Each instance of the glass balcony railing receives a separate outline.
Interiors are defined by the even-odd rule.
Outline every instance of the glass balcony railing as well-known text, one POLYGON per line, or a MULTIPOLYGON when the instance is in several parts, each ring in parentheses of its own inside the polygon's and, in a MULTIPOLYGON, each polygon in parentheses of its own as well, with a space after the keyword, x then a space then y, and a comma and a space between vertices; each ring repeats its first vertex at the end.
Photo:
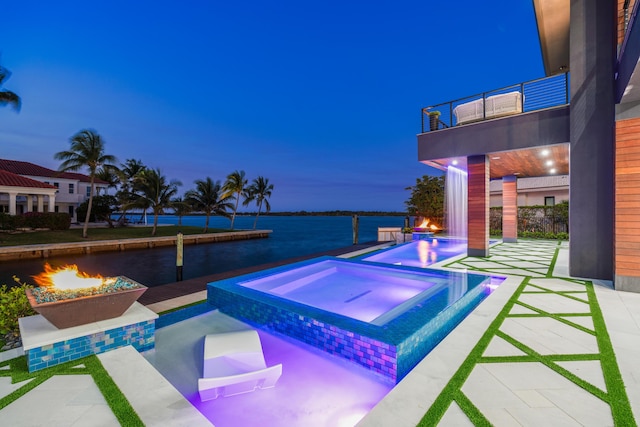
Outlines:
POLYGON ((526 82, 428 107, 422 108, 422 133, 439 130, 486 120, 534 111, 569 104, 569 72, 526 82))

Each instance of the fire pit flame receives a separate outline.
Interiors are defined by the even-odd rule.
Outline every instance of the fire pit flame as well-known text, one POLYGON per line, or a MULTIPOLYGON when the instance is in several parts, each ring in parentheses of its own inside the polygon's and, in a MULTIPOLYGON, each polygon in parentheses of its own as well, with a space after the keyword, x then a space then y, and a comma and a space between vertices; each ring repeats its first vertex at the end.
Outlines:
POLYGON ((423 229, 427 228, 429 223, 429 219, 425 218, 422 222, 422 223, 417 226, 416 228, 420 228, 423 229))
POLYGON ((33 277, 37 284, 42 287, 51 288, 58 290, 74 290, 88 288, 97 288, 105 284, 113 283, 116 280, 112 278, 104 278, 100 275, 92 276, 86 273, 78 271, 77 265, 66 265, 61 267, 55 268, 46 263, 44 267, 45 271, 33 277))

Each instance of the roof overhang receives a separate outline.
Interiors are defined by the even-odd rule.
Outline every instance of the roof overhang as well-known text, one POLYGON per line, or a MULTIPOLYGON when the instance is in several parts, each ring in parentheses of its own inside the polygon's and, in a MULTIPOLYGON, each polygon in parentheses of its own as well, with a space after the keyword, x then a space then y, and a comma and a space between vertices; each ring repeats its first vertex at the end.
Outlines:
POLYGON ((569 71, 570 5, 570 0, 533 0, 536 19, 545 72, 548 76, 569 71))
MULTIPOLYGON (((569 143, 546 146, 541 146, 517 150, 487 153, 490 166, 490 179, 500 179, 506 176, 515 176, 519 178, 548 176, 569 174, 569 143)), ((453 157, 447 158, 430 160, 423 163, 441 170, 446 170, 448 166, 453 166, 463 170, 467 170, 466 157, 453 157)))

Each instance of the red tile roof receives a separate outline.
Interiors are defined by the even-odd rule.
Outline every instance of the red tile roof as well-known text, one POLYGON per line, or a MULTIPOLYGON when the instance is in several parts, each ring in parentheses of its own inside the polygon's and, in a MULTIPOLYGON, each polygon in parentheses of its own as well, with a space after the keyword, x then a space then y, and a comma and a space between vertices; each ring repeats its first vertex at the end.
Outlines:
MULTIPOLYGON (((56 171, 31 163, 27 162, 3 159, 0 159, 0 170, 7 171, 17 175, 24 175, 53 178, 61 178, 81 181, 82 182, 90 182, 90 178, 86 175, 77 173, 56 171)), ((101 184, 108 184, 105 182, 96 178, 95 182, 101 184)))
POLYGON ((5 186, 21 187, 40 188, 44 188, 55 189, 55 186, 51 185, 15 174, 5 170, 0 170, 0 185, 5 186))

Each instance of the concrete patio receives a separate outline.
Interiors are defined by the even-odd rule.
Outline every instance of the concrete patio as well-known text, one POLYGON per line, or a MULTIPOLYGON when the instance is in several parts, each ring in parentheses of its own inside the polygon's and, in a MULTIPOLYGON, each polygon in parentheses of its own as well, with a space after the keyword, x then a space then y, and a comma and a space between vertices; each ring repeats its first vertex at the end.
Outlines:
MULTIPOLYGON (((488 258, 457 257, 438 264, 436 268, 477 270, 508 276, 507 280, 479 306, 359 423, 363 426, 463 425, 530 426, 536 425, 572 426, 635 425, 640 413, 640 369, 637 365, 637 356, 640 352, 640 295, 614 291, 606 283, 598 284, 567 277, 568 246, 566 242, 523 241, 493 246, 488 258)), ((91 377, 87 375, 55 375, 9 404, 11 393, 28 385, 29 380, 11 385, 9 362, 0 362, 0 419, 13 426, 58 425, 118 425, 117 420, 91 377)), ((145 425, 211 425, 151 364, 132 348, 124 348, 97 356, 145 425)), ((185 297, 172 302, 177 306, 202 298, 198 295, 193 298, 185 297)), ((0 361, 10 354, 0 353, 0 361)), ((161 310, 170 306, 164 301, 161 310)))

